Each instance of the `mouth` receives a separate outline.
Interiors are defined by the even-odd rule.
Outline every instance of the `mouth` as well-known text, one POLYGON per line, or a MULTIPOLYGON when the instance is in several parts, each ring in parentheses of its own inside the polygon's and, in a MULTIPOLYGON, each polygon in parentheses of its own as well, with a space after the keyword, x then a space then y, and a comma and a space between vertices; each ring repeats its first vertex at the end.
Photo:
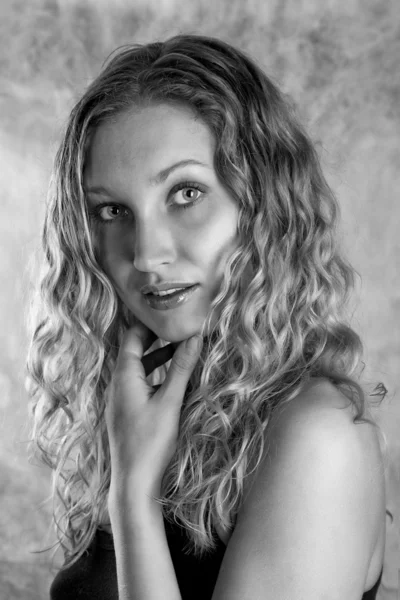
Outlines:
POLYGON ((149 297, 159 299, 169 299, 174 297, 178 297, 181 294, 198 285, 199 284, 193 284, 193 285, 182 288, 176 289, 175 291, 166 293, 167 292, 157 293, 149 292, 145 294, 143 294, 147 297, 149 297))
POLYGON ((199 284, 194 284, 194 285, 183 288, 169 294, 163 295, 158 295, 153 293, 143 294, 144 297, 147 304, 149 304, 152 308, 164 310, 164 309, 173 308, 182 304, 186 302, 195 292, 199 288, 199 284))

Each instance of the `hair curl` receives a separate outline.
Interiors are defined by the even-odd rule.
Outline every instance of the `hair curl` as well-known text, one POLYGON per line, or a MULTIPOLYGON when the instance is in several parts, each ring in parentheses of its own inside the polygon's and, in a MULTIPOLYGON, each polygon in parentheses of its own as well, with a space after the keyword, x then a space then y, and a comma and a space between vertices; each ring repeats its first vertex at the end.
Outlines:
MULTIPOLYGON (((99 524, 107 520, 107 502, 110 479, 110 453, 104 416, 106 388, 111 378, 122 336, 134 320, 98 263, 82 183, 84 161, 92 132, 98 125, 135 106, 168 103, 189 106, 208 126, 217 140, 213 168, 239 206, 238 245, 226 263, 221 288, 201 329, 204 336, 211 331, 186 391, 181 414, 178 447, 163 477, 160 501, 167 521, 181 522, 188 535, 190 551, 200 555, 216 546, 211 527, 219 521, 224 529, 231 529, 241 504, 245 478, 259 466, 264 450, 264 431, 275 406, 293 400, 311 377, 326 377, 356 405, 358 422, 374 422, 365 418, 365 397, 359 374, 363 344, 343 314, 357 273, 341 254, 336 239, 340 208, 322 173, 315 148, 297 118, 291 102, 251 58, 220 39, 190 34, 174 36, 163 42, 123 46, 113 55, 73 109, 55 160, 42 235, 40 273, 35 282, 27 320, 31 338, 27 361, 26 388, 31 398, 32 442, 42 461, 52 469, 53 517, 59 545, 63 548, 66 561, 62 570, 75 563, 89 546, 99 524), (210 331, 215 313, 219 317, 210 331)), ((152 384, 165 378, 168 363, 151 375, 152 384)), ((375 389, 383 399, 388 391, 381 382, 375 389)))

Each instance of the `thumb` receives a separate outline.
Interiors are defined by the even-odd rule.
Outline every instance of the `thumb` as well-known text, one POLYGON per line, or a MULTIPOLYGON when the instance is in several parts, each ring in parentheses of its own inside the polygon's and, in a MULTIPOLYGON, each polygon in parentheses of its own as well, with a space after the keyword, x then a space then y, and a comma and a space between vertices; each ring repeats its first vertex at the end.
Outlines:
POLYGON ((203 338, 199 333, 180 344, 174 354, 167 374, 164 383, 165 391, 168 396, 173 396, 182 400, 190 377, 200 355, 203 344, 203 338))

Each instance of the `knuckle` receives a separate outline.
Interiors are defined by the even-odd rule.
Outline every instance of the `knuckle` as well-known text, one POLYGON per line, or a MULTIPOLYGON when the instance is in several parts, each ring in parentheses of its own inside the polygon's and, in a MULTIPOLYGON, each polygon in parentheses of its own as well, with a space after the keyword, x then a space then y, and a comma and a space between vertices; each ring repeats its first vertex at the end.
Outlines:
POLYGON ((189 357, 185 356, 180 356, 176 358, 175 365, 176 370, 179 372, 184 373, 188 371, 190 365, 190 361, 189 357))

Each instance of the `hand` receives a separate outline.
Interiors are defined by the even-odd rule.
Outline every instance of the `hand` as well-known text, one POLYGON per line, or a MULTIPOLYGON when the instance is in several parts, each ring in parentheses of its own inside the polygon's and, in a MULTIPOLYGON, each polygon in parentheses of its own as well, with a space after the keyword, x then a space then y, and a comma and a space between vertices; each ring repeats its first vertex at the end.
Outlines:
POLYGON ((158 495, 163 474, 174 453, 178 436, 180 412, 186 388, 201 351, 201 347, 192 349, 186 347, 187 340, 180 343, 175 352, 171 344, 143 356, 158 337, 139 321, 125 332, 119 351, 117 362, 109 385, 106 390, 106 402, 105 417, 109 440, 111 463, 111 490, 127 492, 130 486, 137 487, 132 493, 144 495, 158 495), (157 368, 173 358, 164 382, 155 391, 144 379, 157 368))

